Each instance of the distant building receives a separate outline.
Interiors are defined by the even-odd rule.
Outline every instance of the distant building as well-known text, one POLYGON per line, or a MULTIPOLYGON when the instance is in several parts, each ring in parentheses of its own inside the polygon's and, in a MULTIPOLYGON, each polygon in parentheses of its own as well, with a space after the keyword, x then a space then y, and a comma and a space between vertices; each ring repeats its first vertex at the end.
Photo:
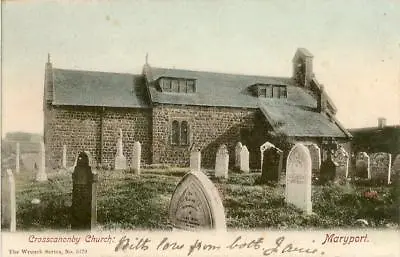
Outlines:
POLYGON ((259 148, 268 138, 271 133, 282 134, 296 141, 308 141, 321 145, 323 141, 334 138, 337 142, 348 142, 351 136, 335 117, 337 109, 313 74, 313 56, 305 49, 301 48, 296 51, 293 61, 293 77, 276 77, 243 75, 151 67, 146 61, 142 74, 133 74, 75 70, 53 68, 50 60, 46 63, 44 86, 44 138, 46 146, 46 158, 52 167, 61 167, 63 145, 68 145, 67 165, 72 165, 78 152, 84 150, 89 151, 97 163, 113 163, 115 155, 119 127, 123 132, 124 154, 130 162, 133 143, 139 140, 142 144, 142 158, 144 163, 168 163, 180 165, 188 165, 190 148, 194 147, 202 151, 202 166, 213 167, 217 149, 220 144, 227 144, 230 155, 230 163, 233 164, 235 144, 240 141, 248 147, 251 157, 249 166, 259 168, 260 162, 259 148))

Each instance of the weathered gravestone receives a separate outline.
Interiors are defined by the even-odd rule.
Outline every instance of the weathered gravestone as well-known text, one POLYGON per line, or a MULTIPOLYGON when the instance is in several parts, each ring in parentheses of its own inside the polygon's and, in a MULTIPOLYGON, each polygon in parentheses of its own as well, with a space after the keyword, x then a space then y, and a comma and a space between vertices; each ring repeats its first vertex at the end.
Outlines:
POLYGON ((262 172, 261 177, 260 183, 270 182, 279 182, 280 176, 281 176, 283 160, 283 152, 279 149, 275 147, 272 147, 267 149, 263 152, 262 172))
POLYGON ((337 162, 338 166, 336 170, 336 178, 339 179, 346 178, 348 177, 349 161, 349 155, 345 150, 343 147, 339 147, 339 149, 333 153, 332 159, 336 164, 337 162))
POLYGON ((370 167, 371 179, 374 180, 378 180, 383 182, 384 183, 390 183, 391 167, 391 154, 382 152, 378 152, 380 153, 374 153, 370 155, 370 167))
POLYGON ((62 168, 66 169, 67 167, 67 146, 65 145, 63 145, 62 160, 62 168))
POLYGON ((392 172, 391 177, 392 178, 397 177, 395 176, 400 176, 400 154, 398 154, 394 160, 393 163, 391 171, 392 172))
POLYGON ((81 152, 78 157, 76 166, 72 175, 73 186, 72 195, 71 218, 71 229, 80 230, 89 230, 95 228, 96 224, 97 216, 97 202, 96 198, 97 190, 97 174, 93 173, 89 164, 89 154, 86 152, 81 152))
POLYGON ((117 141, 117 151, 115 157, 114 169, 117 170, 125 170, 127 166, 127 163, 126 158, 123 154, 123 146, 122 137, 123 139, 122 133, 122 129, 119 129, 119 137, 117 141))
POLYGON ((355 176, 361 178, 370 178, 371 174, 370 173, 370 158, 366 152, 361 152, 356 155, 356 162, 355 164, 356 172, 355 176))
POLYGON ((4 230, 8 230, 12 232, 16 232, 16 208, 15 187, 15 183, 13 174, 11 169, 6 170, 2 169, 1 174, 1 228, 4 232, 4 230))
POLYGON ((327 159, 322 162, 320 170, 319 179, 319 183, 322 184, 326 184, 327 182, 331 182, 335 181, 338 165, 337 163, 333 161, 330 155, 328 155, 327 159))
POLYGON ((250 172, 249 163, 249 152, 246 146, 242 146, 239 157, 240 157, 240 171, 242 171, 246 173, 248 173, 250 172))
POLYGON ((225 144, 224 144, 219 147, 219 148, 216 155, 215 172, 215 177, 226 178, 227 180, 228 176, 229 158, 229 154, 227 148, 225 144))
POLYGON ((201 169, 201 152, 197 150, 192 150, 190 154, 190 170, 193 171, 200 171, 201 169))
POLYGON ((243 143, 239 142, 236 144, 235 151, 235 168, 238 168, 239 170, 240 166, 240 155, 242 148, 242 144, 243 143))
POLYGON ((135 173, 139 175, 140 175, 141 157, 141 146, 140 142, 136 141, 134 144, 133 148, 132 157, 132 168, 135 173))
POLYGON ((287 158, 286 173, 286 178, 285 199, 287 203, 291 203, 304 211, 305 213, 310 214, 312 213, 311 190, 311 178, 312 174, 311 167, 312 169, 311 157, 308 148, 298 142, 291 150, 287 158))
POLYGON ((319 173, 321 164, 321 151, 317 144, 310 144, 306 146, 309 150, 312 162, 312 172, 315 173, 319 173))
POLYGON ((15 171, 17 175, 20 171, 20 144, 18 141, 16 144, 16 167, 15 171))
POLYGON ((39 169, 36 175, 36 181, 47 181, 47 175, 45 169, 45 146, 43 141, 41 142, 40 143, 40 164, 39 169))
POLYGON ((203 230, 226 230, 226 223, 223 204, 217 189, 214 185, 203 172, 195 171, 191 171, 184 176, 176 187, 171 199, 169 210, 169 221, 174 228, 180 230, 198 231, 203 230))

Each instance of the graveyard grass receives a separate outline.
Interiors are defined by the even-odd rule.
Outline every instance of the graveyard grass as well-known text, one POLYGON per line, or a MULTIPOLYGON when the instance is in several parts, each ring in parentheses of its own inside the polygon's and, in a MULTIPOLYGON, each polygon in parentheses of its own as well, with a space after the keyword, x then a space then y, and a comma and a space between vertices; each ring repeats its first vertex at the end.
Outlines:
MULTIPOLYGON (((228 180, 213 180, 221 195, 225 211, 228 229, 292 229, 347 228, 359 226, 356 219, 366 219, 370 227, 398 227, 399 210, 396 204, 398 193, 395 186, 342 186, 338 185, 320 186, 313 185, 312 203, 314 215, 303 215, 301 211, 291 205, 287 205, 284 200, 284 190, 283 186, 255 185, 255 181, 261 173, 240 174, 231 172, 228 180), (366 195, 366 191, 375 193, 366 195)), ((99 179, 97 198, 98 206, 97 218, 99 228, 104 230, 123 229, 143 229, 160 230, 169 229, 168 220, 168 212, 169 202, 176 185, 188 169, 172 168, 143 169, 140 176, 124 171, 98 171, 99 179)), ((72 180, 70 171, 48 172, 49 182, 34 182, 34 173, 22 170, 16 177, 17 217, 17 230, 60 230, 69 229, 69 207, 71 203, 72 180), (31 203, 34 198, 41 199, 39 204, 31 203)))

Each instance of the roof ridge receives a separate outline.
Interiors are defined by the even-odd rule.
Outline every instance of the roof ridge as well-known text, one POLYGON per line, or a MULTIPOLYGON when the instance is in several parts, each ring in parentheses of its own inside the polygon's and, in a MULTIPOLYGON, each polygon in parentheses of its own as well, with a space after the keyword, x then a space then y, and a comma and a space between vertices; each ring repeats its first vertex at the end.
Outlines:
POLYGON ((129 75, 135 76, 136 75, 141 75, 143 74, 138 74, 123 72, 111 72, 103 71, 91 70, 73 69, 55 68, 52 69, 55 70, 68 71, 77 72, 94 73, 114 74, 129 75))

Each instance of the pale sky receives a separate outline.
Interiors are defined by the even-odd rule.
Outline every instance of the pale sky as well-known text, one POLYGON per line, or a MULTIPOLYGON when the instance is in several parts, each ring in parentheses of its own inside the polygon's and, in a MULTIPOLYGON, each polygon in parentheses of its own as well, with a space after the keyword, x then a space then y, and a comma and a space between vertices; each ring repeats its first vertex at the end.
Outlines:
POLYGON ((350 1, 346 0, 270 1, 65 1, 15 1, 3 2, 2 19, 3 40, 2 117, 2 135, 10 131, 43 132, 42 101, 45 63, 47 59, 47 53, 51 53, 53 66, 58 68, 140 73, 148 51, 150 65, 155 66, 257 75, 292 76, 291 60, 298 47, 306 47, 314 56, 314 71, 318 80, 322 83, 338 108, 337 118, 348 128, 371 126, 377 126, 377 117, 386 117, 388 124, 400 124, 400 2, 396 0, 368 0, 350 1))

